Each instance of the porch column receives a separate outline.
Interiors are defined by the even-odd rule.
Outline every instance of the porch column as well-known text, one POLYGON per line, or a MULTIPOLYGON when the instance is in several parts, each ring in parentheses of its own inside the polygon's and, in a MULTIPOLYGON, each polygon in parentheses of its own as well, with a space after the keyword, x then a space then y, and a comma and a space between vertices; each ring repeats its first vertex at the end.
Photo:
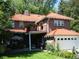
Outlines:
POLYGON ((31 33, 29 31, 29 49, 31 52, 31 33))

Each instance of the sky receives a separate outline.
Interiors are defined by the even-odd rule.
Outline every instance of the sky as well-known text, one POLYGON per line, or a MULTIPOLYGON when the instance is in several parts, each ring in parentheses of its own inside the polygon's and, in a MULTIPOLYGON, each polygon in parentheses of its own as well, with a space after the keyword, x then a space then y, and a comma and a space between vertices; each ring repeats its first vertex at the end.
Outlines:
POLYGON ((61 2, 61 0, 57 0, 57 2, 54 7, 56 10, 57 11, 58 11, 58 7, 60 2, 61 2))

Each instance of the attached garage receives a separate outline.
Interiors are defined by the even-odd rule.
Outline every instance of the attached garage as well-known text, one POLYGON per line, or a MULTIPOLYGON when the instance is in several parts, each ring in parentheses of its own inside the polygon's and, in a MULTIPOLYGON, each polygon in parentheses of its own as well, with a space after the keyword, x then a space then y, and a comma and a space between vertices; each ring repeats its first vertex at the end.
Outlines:
MULTIPOLYGON (((56 29, 46 35, 45 37, 54 37, 55 41, 55 45, 56 47, 58 43, 59 45, 59 47, 62 51, 64 49, 65 50, 69 50, 73 49, 74 46, 77 50, 79 47, 79 33, 76 32, 72 30, 65 29, 61 28, 63 29, 56 29)), ((52 42, 52 44, 53 44, 53 43, 52 42)))
POLYGON ((55 36, 56 42, 58 44, 59 44, 60 49, 70 50, 73 49, 74 46, 77 50, 79 47, 79 36, 55 36))

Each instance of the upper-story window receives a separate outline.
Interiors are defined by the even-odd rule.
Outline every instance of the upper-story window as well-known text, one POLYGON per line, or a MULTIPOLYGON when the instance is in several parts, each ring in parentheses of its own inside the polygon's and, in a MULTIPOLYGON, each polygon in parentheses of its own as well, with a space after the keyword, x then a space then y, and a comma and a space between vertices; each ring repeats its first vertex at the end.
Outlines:
POLYGON ((24 28, 24 23, 23 22, 19 22, 19 26, 20 28, 24 28))
POLYGON ((60 20, 54 20, 54 26, 64 26, 64 21, 60 20))
POLYGON ((13 21, 12 23, 12 28, 16 27, 15 26, 15 23, 13 21))

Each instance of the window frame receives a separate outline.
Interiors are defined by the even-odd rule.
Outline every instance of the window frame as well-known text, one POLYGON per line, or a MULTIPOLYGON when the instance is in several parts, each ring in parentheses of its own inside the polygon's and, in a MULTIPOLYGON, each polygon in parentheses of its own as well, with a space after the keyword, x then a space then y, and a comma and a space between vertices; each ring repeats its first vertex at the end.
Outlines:
POLYGON ((57 26, 64 26, 64 21, 62 20, 54 20, 54 24, 52 25, 57 26))

